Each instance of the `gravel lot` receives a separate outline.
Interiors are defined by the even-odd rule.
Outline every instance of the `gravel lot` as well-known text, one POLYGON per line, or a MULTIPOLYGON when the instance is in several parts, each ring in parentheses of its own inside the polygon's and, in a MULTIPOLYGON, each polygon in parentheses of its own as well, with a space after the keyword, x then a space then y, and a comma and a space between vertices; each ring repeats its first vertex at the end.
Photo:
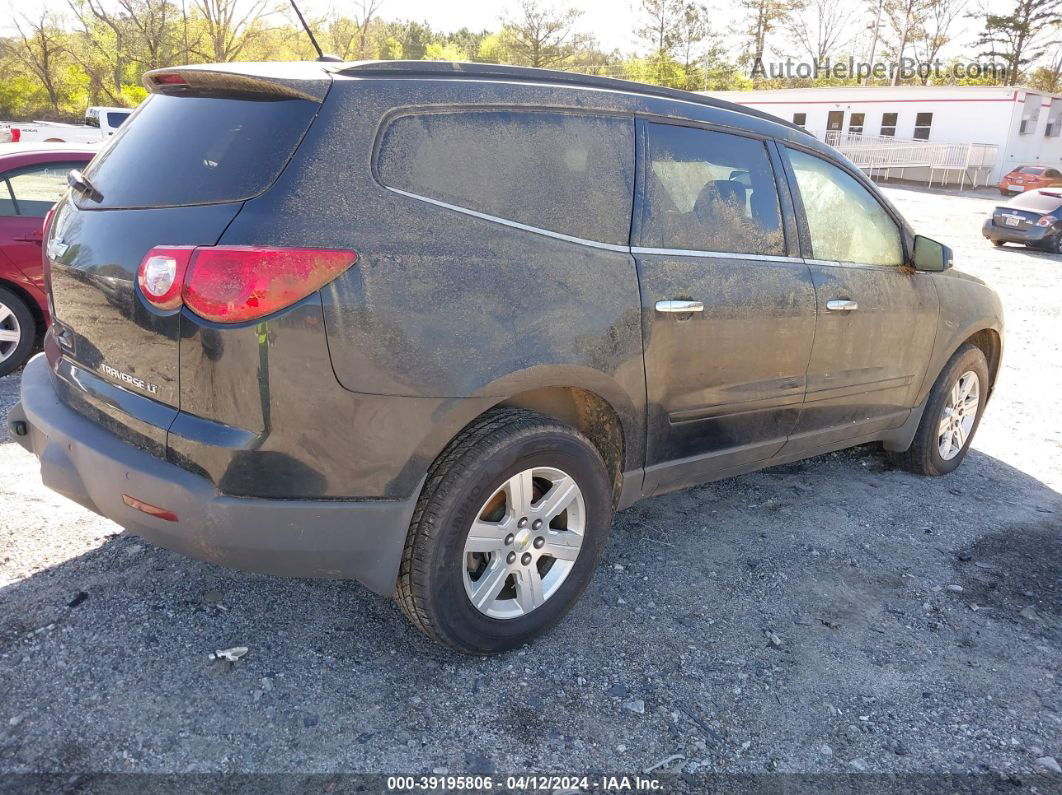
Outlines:
MULTIPOLYGON (((1011 247, 995 251, 978 231, 993 198, 890 187, 887 192, 917 227, 955 247, 957 265, 990 282, 1003 295, 1008 325, 1001 381, 966 463, 946 479, 925 479, 892 470, 876 448, 860 448, 639 503, 617 517, 601 568, 580 604, 557 630, 530 648, 490 660, 457 656, 427 641, 409 627, 395 604, 353 584, 259 577, 191 561, 118 533, 120 528, 43 489, 32 457, 0 433, 0 772, 531 772, 640 771, 672 755, 673 787, 690 787, 698 773, 985 773, 976 782, 1013 791, 1057 791, 1062 784, 1054 759, 1062 761, 1059 665, 1062 645, 1062 431, 1057 396, 1062 393, 1062 259, 1011 247), (236 665, 210 660, 211 651, 238 645, 251 649, 236 665)), ((0 417, 17 399, 17 375, 0 379, 0 417)))

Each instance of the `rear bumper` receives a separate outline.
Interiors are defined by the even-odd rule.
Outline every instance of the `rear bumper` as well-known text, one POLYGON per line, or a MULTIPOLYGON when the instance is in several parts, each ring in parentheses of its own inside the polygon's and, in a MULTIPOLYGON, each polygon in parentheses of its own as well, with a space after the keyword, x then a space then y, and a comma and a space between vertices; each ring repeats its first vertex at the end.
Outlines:
POLYGON ((23 370, 20 402, 9 412, 8 423, 13 438, 39 458, 44 485, 152 542, 191 557, 236 568, 278 575, 356 579, 379 594, 393 593, 407 530, 421 488, 403 500, 279 500, 231 497, 220 494, 209 481, 154 456, 118 438, 58 401, 46 357, 38 354, 23 370), (126 505, 123 494, 177 514, 176 522, 151 516, 126 505))
POLYGON ((1053 227, 1040 227, 1036 226, 1025 229, 1010 229, 993 224, 991 217, 983 223, 982 233, 985 238, 994 241, 1021 243, 1029 245, 1042 245, 1046 243, 1046 239, 1052 235, 1055 231, 1053 227))

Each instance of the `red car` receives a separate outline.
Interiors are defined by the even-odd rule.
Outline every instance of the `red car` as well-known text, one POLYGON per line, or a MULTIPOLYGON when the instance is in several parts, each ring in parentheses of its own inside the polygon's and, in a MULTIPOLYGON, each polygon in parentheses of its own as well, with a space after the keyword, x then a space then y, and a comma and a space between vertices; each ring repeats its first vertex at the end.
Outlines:
POLYGON ((49 210, 67 189, 67 174, 72 169, 81 169, 96 154, 92 148, 67 144, 8 144, 0 144, 0 377, 18 368, 28 359, 47 324, 48 312, 42 265, 43 221, 49 210))
POLYGON ((1003 176, 997 186, 1001 195, 1005 196, 1016 193, 1021 193, 1031 190, 1058 187, 1062 186, 1062 172, 1058 168, 1045 166, 1018 166, 1003 176))

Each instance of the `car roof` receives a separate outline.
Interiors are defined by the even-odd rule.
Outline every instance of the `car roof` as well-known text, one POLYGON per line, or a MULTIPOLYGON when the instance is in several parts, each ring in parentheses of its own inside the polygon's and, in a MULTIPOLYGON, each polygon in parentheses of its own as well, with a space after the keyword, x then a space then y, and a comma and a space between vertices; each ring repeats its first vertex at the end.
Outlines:
POLYGON ((328 71, 352 77, 444 77, 450 79, 494 79, 507 81, 595 88, 645 96, 677 100, 730 111, 772 122, 812 137, 804 128, 773 115, 751 108, 697 93, 650 84, 607 77, 539 68, 483 63, 440 61, 389 60, 385 61, 335 62, 326 64, 328 71))
POLYGON ((13 142, 9 143, 0 143, 0 157, 5 157, 11 155, 18 155, 54 152, 58 153, 95 155, 99 149, 99 145, 87 144, 73 144, 65 142, 13 142))
POLYGON ((435 78, 509 81, 561 86, 595 88, 655 98, 670 99, 728 111, 768 121, 814 140, 814 136, 801 127, 771 114, 724 100, 688 91, 608 77, 538 68, 485 63, 399 60, 329 61, 290 61, 195 64, 163 68, 145 73, 144 84, 150 91, 157 92, 161 89, 150 78, 164 73, 179 72, 211 72, 277 81, 310 82, 325 79, 331 74, 353 77, 435 78))

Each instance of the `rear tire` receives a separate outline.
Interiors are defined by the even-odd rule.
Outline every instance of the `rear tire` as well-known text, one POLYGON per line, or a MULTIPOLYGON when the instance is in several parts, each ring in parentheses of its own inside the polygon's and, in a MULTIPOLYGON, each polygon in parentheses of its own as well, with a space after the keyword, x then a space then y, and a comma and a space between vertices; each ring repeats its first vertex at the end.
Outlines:
POLYGON ((6 288, 0 287, 0 378, 20 368, 29 358, 35 345, 37 328, 33 314, 21 297, 6 288))
POLYGON ((1004 245, 1004 241, 998 240, 991 240, 992 244, 996 247, 1001 247, 1004 245))
POLYGON ((955 470, 964 460, 984 410, 990 385, 987 361, 983 352, 973 344, 964 344, 955 353, 939 375, 928 397, 924 412, 912 444, 906 451, 890 454, 890 458, 900 467, 914 473, 933 476, 947 474, 955 470), (977 402, 971 406, 971 394, 977 402))
POLYGON ((538 413, 522 409, 500 408, 488 411, 460 433, 432 465, 412 519, 402 559, 396 597, 411 623, 430 637, 465 653, 492 654, 516 648, 551 629, 569 610, 588 584, 606 541, 613 510, 611 478, 598 450, 577 430, 538 413), (550 519, 551 510, 559 504, 567 507, 550 519))

